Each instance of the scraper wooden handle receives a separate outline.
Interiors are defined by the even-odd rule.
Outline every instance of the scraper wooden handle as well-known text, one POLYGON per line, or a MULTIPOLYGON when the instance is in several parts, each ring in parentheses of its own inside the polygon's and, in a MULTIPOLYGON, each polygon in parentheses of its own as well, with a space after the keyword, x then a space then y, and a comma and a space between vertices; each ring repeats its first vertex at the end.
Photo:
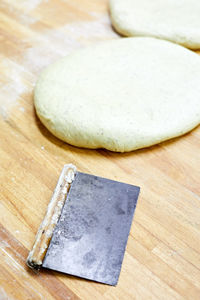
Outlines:
POLYGON ((68 164, 64 166, 50 202, 47 209, 45 217, 39 228, 33 247, 28 256, 27 260, 27 264, 31 269, 39 270, 41 266, 47 250, 55 227, 57 223, 66 198, 70 188, 70 185, 74 179, 76 172, 76 168, 73 164, 68 164))

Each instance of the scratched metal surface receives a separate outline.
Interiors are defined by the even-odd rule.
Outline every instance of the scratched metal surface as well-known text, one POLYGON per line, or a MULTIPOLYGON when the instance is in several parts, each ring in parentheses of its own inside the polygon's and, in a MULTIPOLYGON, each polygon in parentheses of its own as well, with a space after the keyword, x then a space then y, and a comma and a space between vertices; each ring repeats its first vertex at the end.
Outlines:
POLYGON ((53 235, 50 245, 43 263, 43 267, 63 272, 69 274, 112 285, 116 285, 119 277, 122 262, 131 224, 139 193, 139 187, 83 173, 78 172, 76 178, 71 187, 59 221, 53 235))

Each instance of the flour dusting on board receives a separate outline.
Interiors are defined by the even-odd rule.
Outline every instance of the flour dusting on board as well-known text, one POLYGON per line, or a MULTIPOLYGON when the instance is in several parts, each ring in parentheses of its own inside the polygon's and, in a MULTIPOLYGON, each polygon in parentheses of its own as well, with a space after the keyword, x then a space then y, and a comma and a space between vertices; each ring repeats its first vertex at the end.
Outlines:
POLYGON ((69 24, 65 25, 65 28, 68 34, 71 38, 77 39, 81 38, 86 39, 90 38, 103 40, 109 38, 114 37, 118 37, 118 34, 112 29, 110 19, 108 15, 100 15, 96 13, 91 13, 91 15, 96 18, 95 19, 87 22, 85 21, 74 22, 69 24))
MULTIPOLYGON (((31 95, 35 81, 41 70, 51 63, 79 48, 87 46, 102 41, 109 39, 117 38, 118 34, 113 31, 109 16, 101 13, 90 12, 91 20, 87 21, 80 21, 68 23, 55 29, 44 29, 38 33, 25 38, 22 41, 30 47, 25 49, 23 55, 18 56, 18 53, 16 53, 17 60, 12 61, 5 58, 0 63, 0 67, 5 79, 0 88, 1 92, 0 101, 0 116, 7 120, 12 109, 17 106, 18 106, 17 110, 24 114, 25 108, 20 103, 19 101, 23 94, 28 93, 31 95)), ((37 20, 30 16, 30 20, 28 20, 29 12, 32 11, 42 4, 48 2, 47 0, 35 0, 31 1, 19 0, 18 6, 22 11, 20 22, 29 26, 37 20)), ((11 0, 7 0, 11 11, 15 16, 15 6, 11 0)))
MULTIPOLYGON (((24 10, 23 11, 29 12, 37 8, 40 4, 48 2, 48 0, 18 0, 17 3, 17 7, 20 7, 24 10)), ((8 6, 13 7, 14 7, 13 2, 15 1, 11 0, 7 0, 7 2, 8 6)))
POLYGON ((118 35, 112 30, 110 20, 108 15, 93 13, 94 20, 88 21, 83 21, 73 22, 65 25, 61 27, 55 29, 47 30, 43 31, 41 35, 34 39, 31 43, 33 46, 26 51, 23 57, 23 61, 28 68, 32 71, 38 73, 45 67, 49 64, 62 57, 67 55, 74 50, 104 40, 118 37, 118 35))
POLYGON ((30 11, 34 9, 40 5, 41 3, 48 2, 48 0, 30 0, 32 1, 28 0, 30 1, 25 0, 21 0, 22 4, 22 5, 26 10, 30 11))
MULTIPOLYGON (((8 11, 11 18, 15 19, 16 18, 19 23, 20 23, 27 26, 31 25, 37 22, 38 20, 38 18, 37 17, 29 16, 31 15, 27 13, 30 12, 25 10, 19 12, 16 8, 11 5, 8 5, 8 3, 4 3, 0 1, 0 9, 3 9, 8 11)), ((30 3, 32 2, 28 2, 26 3, 30 3)), ((14 2, 10 3, 13 4, 13 3, 14 2)))
POLYGON ((2 1, 0 1, 0 8, 6 9, 10 14, 10 16, 18 21, 22 24, 28 26, 33 24, 40 20, 38 18, 38 17, 32 15, 29 13, 33 11, 37 8, 43 3, 48 3, 49 0, 21 0, 15 1, 11 0, 7 0, 5 3, 2 1))
POLYGON ((0 287, 0 300, 13 300, 13 298, 9 295, 7 293, 3 288, 4 287, 0 287))
MULTIPOLYGON (((24 79, 26 71, 23 67, 18 65, 7 59, 5 59, 1 61, 0 65, 1 71, 4 75, 4 80, 5 81, 1 82, 0 89, 0 116, 4 118, 5 120, 8 119, 10 111, 17 105, 20 99, 20 96, 27 92, 31 91, 31 87, 32 86, 28 87, 24 79)), ((26 111, 25 110, 21 105, 18 109, 22 112, 26 111)))

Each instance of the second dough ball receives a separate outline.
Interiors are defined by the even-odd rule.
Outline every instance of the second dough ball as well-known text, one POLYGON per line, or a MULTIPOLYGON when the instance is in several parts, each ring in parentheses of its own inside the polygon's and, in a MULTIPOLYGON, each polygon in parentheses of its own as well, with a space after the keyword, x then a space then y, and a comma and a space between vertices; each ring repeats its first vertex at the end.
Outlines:
POLYGON ((110 11, 112 23, 115 29, 120 33, 126 36, 149 36, 168 40, 182 45, 191 49, 200 49, 200 0, 124 0, 110 0, 110 11))

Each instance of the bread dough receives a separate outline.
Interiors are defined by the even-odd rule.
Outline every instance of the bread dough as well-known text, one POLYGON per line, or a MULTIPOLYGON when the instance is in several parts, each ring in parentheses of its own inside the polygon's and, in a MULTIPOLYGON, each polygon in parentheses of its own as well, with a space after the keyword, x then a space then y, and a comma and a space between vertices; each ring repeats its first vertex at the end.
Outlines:
POLYGON ((112 24, 118 32, 126 36, 149 36, 168 40, 182 45, 192 49, 200 49, 200 0, 110 0, 110 9, 112 24))
POLYGON ((149 146, 174 137, 184 134, 199 124, 200 120, 200 57, 195 53, 181 46, 162 40, 151 38, 139 38, 126 38, 104 42, 94 46, 77 51, 49 66, 40 76, 36 85, 34 96, 36 111, 43 124, 56 136, 64 141, 76 146, 91 148, 104 148, 114 151, 124 152, 149 146))

